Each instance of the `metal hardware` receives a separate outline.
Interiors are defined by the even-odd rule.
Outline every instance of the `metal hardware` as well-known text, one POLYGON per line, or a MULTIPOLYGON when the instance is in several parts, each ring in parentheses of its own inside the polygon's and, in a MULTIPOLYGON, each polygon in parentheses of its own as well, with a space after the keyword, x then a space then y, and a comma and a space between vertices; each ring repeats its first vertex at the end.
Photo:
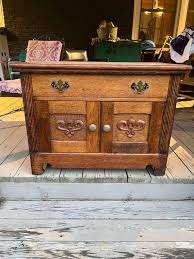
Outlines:
POLYGON ((57 80, 59 81, 53 81, 51 84, 52 87, 60 92, 62 92, 68 89, 70 86, 67 81, 62 82, 64 81, 61 80, 57 80))
POLYGON ((126 121, 127 120, 122 120, 117 123, 117 128, 122 131, 125 131, 127 136, 127 137, 131 138, 135 135, 135 131, 140 131, 144 129, 145 127, 145 121, 141 120, 136 120, 132 118, 130 118, 130 119, 126 121))
POLYGON ((111 126, 107 124, 106 123, 103 127, 103 131, 106 132, 110 132, 111 130, 111 126))
POLYGON ((56 128, 62 131, 64 131, 64 132, 70 139, 73 135, 74 137, 75 132, 78 131, 82 130, 84 126, 84 122, 80 120, 65 120, 67 121, 62 120, 58 120, 57 123, 56 128))
POLYGON ((144 83, 144 82, 140 80, 140 81, 136 83, 134 82, 131 86, 132 90, 133 89, 135 93, 140 94, 144 93, 149 87, 150 86, 146 83, 144 83))
POLYGON ((95 124, 90 124, 88 127, 89 131, 94 132, 96 131, 97 127, 95 124))

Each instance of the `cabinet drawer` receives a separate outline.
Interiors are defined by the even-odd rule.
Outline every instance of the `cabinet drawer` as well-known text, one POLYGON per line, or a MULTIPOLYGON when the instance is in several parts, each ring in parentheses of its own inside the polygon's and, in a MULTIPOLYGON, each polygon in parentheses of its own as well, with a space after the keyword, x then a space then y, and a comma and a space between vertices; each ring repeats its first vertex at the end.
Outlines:
POLYGON ((58 96, 66 97, 107 98, 105 97, 130 98, 165 98, 167 94, 169 82, 169 75, 136 75, 132 76, 128 75, 67 75, 62 74, 50 75, 44 75, 32 75, 33 95, 39 97, 47 96, 50 97, 60 97, 58 96), (61 91, 57 90, 57 89, 62 81, 64 85, 65 90, 61 91), (64 84, 66 81, 66 85, 64 84))

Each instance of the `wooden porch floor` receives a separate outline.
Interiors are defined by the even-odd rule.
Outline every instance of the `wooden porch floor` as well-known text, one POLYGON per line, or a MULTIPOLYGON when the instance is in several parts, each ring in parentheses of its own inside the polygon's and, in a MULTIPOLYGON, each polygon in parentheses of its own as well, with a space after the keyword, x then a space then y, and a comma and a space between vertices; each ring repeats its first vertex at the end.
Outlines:
MULTIPOLYGON (((42 176, 33 176, 31 173, 30 162, 25 124, 25 120, 23 111, 21 111, 0 117, 0 182, 10 181, 21 182, 80 182, 105 182, 146 183, 194 183, 194 101, 190 101, 178 100, 174 126, 171 141, 167 166, 166 175, 162 177, 155 177, 152 171, 142 170, 69 170, 48 168, 42 176)), ((21 108, 23 106, 21 98, 6 98, 0 97, 0 116, 15 109, 21 108)))
POLYGON ((71 259, 127 259, 131 258, 138 259, 194 259, 194 218, 193 214, 194 206, 194 201, 167 201, 163 202, 159 201, 140 201, 136 202, 112 201, 26 201, 5 201, 0 203, 0 258, 7 259, 13 258, 22 259, 30 258, 37 259, 54 259, 58 258, 71 259))

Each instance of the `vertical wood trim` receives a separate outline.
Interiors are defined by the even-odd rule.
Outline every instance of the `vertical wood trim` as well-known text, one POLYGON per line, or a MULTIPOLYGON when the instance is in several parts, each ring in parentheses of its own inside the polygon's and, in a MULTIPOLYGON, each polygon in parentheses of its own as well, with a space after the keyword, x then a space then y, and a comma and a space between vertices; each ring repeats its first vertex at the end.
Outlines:
POLYGON ((99 121, 100 107, 100 103, 98 102, 87 102, 87 130, 87 139, 86 148, 87 152, 99 152, 99 131, 100 125, 99 121), (90 124, 94 124, 97 126, 97 130, 94 132, 90 132, 88 129, 88 127, 90 124))
POLYGON ((135 0, 134 3, 133 19, 132 34, 132 40, 138 40, 139 36, 140 19, 141 17, 141 0, 135 0))
POLYGON ((0 27, 5 27, 5 24, 4 13, 2 0, 0 0, 0 27))
POLYGON ((180 6, 178 11, 178 15, 176 29, 176 36, 180 34, 184 29, 186 24, 187 12, 188 12, 189 0, 180 0, 180 6))
POLYGON ((159 151, 159 138, 161 130, 162 124, 163 111, 164 107, 164 103, 160 102, 153 102, 152 105, 152 109, 150 122, 149 131, 148 141, 149 145, 149 152, 152 153, 158 153, 159 151))
POLYGON ((113 121, 114 103, 112 102, 102 102, 101 105, 101 152, 108 153, 112 153, 113 135, 113 121), (109 124, 111 127, 111 131, 109 132, 105 132, 103 131, 103 127, 105 124, 109 124))
POLYGON ((178 26, 180 18, 180 14, 181 2, 183 0, 178 0, 177 2, 176 11, 175 20, 174 24, 173 37, 176 37, 177 36, 178 26))
POLYGON ((159 152, 162 153, 167 154, 168 152, 173 125, 175 110, 176 106, 176 102, 178 94, 180 80, 180 76, 172 76, 170 77, 168 95, 167 100, 165 103, 164 113, 163 114, 162 127, 160 139, 159 148, 159 152))
POLYGON ((51 136, 50 127, 49 110, 48 101, 37 101, 35 102, 37 121, 38 134, 39 146, 39 151, 42 152, 51 152, 51 136))
POLYGON ((28 134, 28 138, 29 148, 30 152, 34 152, 38 151, 38 135, 37 124, 35 107, 34 105, 33 98, 32 81, 31 74, 23 74, 21 78, 22 86, 22 91, 24 106, 25 115, 27 132, 28 134))

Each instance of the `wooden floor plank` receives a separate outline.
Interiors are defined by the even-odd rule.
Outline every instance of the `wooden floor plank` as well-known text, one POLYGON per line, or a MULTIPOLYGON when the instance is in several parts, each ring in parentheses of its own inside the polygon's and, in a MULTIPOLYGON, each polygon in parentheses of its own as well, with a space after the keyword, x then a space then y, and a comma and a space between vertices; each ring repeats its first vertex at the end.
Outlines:
POLYGON ((62 169, 59 177, 59 181, 62 182, 70 182, 68 183, 81 182, 79 183, 83 182, 83 172, 82 174, 83 170, 81 169, 62 169))
POLYGON ((159 183, 149 184, 151 183, 140 183, 136 184, 132 183, 77 183, 71 183, 67 182, 63 183, 41 182, 33 182, 33 180, 28 182, 24 181, 16 184, 16 182, 4 182, 0 181, 0 199, 15 200, 78 200, 121 200, 129 201, 136 200, 179 200, 190 200, 194 199, 194 189, 192 183, 183 183, 176 182, 176 184, 172 183, 163 184, 159 183))
POLYGON ((5 98, 4 97, 0 97, 0 111, 4 109, 5 107, 9 106, 9 104, 14 102, 17 100, 13 97, 9 97, 5 98))
POLYGON ((104 169, 84 169, 83 172, 83 181, 86 182, 102 182, 104 179, 104 169))
POLYGON ((24 126, 20 126, 17 130, 13 132, 13 134, 0 145, 0 164, 4 163, 3 162, 8 156, 12 151, 24 137, 25 135, 26 137, 26 128, 24 126))
POLYGON ((193 109, 194 105, 194 100, 183 100, 179 102, 178 103, 185 108, 189 108, 192 107, 193 109))
POLYGON ((13 97, 5 97, 7 98, 0 96, 0 105, 1 105, 7 101, 8 100, 12 98, 15 98, 13 97))
POLYGON ((24 115, 24 113, 22 112, 15 112, 17 113, 10 114, 6 116, 0 117, 0 144, 10 136, 11 136, 16 129, 20 126, 24 124, 25 124, 24 115))
POLYGON ((107 170, 101 169, 84 169, 83 172, 83 179, 82 181, 86 183, 88 182, 89 184, 90 182, 97 183, 117 183, 117 182, 122 183, 122 182, 125 183, 127 182, 127 175, 125 170, 119 170, 105 169, 107 170))
POLYGON ((173 136, 178 139, 183 143, 184 143, 184 144, 194 155, 194 142, 192 138, 182 129, 179 127, 177 123, 175 123, 173 129, 173 136))
POLYGON ((18 239, 22 240, 35 241, 39 242, 44 241, 50 242, 63 241, 72 241, 76 242, 81 241, 85 242, 94 241, 130 241, 128 242, 137 241, 142 241, 149 242, 153 241, 168 242, 179 242, 194 241, 194 220, 124 220, 116 219, 112 220, 94 219, 77 219, 73 220, 67 219, 54 220, 10 219, 1 219, 0 224, 0 241, 3 240, 17 241, 18 239))
POLYGON ((8 115, 1 117, 0 121, 4 123, 5 122, 11 122, 16 121, 23 122, 22 124, 26 125, 25 124, 25 116, 23 111, 18 111, 13 113, 12 113, 8 115))
POLYGON ((61 170, 62 169, 51 168, 53 167, 49 167, 45 170, 44 174, 40 175, 37 176, 37 182, 59 182, 59 178, 61 170))
POLYGON ((151 177, 148 171, 146 170, 126 170, 127 172, 127 176, 129 184, 130 183, 150 183, 151 181, 151 177))
POLYGON ((177 109, 175 113, 175 122, 186 122, 191 121, 191 120, 193 117, 194 111, 193 113, 194 108, 183 108, 181 109, 177 109))
POLYGON ((190 170, 184 165, 179 157, 170 149, 169 154, 169 159, 167 161, 167 167, 169 171, 169 172, 172 176, 174 181, 176 181, 184 183, 184 181, 193 183, 193 175, 192 175, 190 170))
POLYGON ((4 124, 3 126, 0 121, 0 125, 0 145, 13 134, 15 130, 18 130, 18 126, 19 128, 22 124, 23 126, 23 122, 17 121, 13 122, 15 121, 11 122, 3 123, 4 124))
POLYGON ((4 102, 4 104, 0 106, 0 116, 10 112, 16 109, 19 109, 23 107, 23 103, 22 100, 18 100, 17 98, 12 98, 8 100, 7 100, 5 104, 4 102))
POLYGON ((46 201, 2 201, 0 209, 0 219, 16 219, 46 220, 53 219, 57 220, 66 219, 126 219, 130 220, 134 219, 139 220, 187 220, 194 219, 194 201, 94 201, 65 201, 50 200, 46 201))
POLYGON ((29 151, 27 143, 27 136, 25 135, 21 141, 18 144, 7 157, 0 166, 0 176, 5 178, 5 180, 10 181, 8 180, 12 181, 12 179, 28 155, 29 153, 29 151))
POLYGON ((11 179, 15 182, 20 183, 31 182, 35 182, 37 181, 37 177, 36 176, 32 174, 31 167, 31 165, 30 156, 28 155, 23 162, 17 171, 14 175, 15 176, 11 179))
POLYGON ((149 168, 147 169, 150 176, 150 183, 168 183, 173 181, 168 169, 166 167, 165 175, 161 176, 159 176, 155 175, 154 170, 151 168, 149 168))
POLYGON ((122 170, 120 169, 116 170, 106 169, 104 171, 104 182, 113 182, 126 183, 128 179, 126 170, 122 170))
POLYGON ((24 259, 29 258, 38 259, 42 258, 53 259, 57 258, 74 259, 87 259, 91 258, 102 259, 130 259, 128 258, 141 259, 147 258, 154 259, 172 259, 176 258, 179 259, 183 258, 186 259, 190 259, 194 258, 194 242, 149 242, 75 242, 36 242, 26 241, 15 241, 11 242, 7 241, 1 241, 0 246, 0 254, 2 259, 13 258, 24 259))
POLYGON ((191 175, 189 178, 194 178, 194 153, 192 153, 180 140, 173 136, 171 139, 171 148, 174 152, 179 158, 182 162, 189 170, 192 174, 191 175))
POLYGON ((194 113, 193 115, 193 122, 191 117, 191 121, 185 121, 187 122, 183 121, 182 122, 180 121, 176 121, 176 125, 178 126, 185 132, 190 136, 194 143, 194 122, 193 124, 194 118, 194 113))
MULTIPOLYGON (((193 180, 193 176, 191 172, 187 166, 182 162, 181 158, 177 155, 175 151, 179 148, 180 151, 181 147, 180 149, 180 143, 177 143, 176 139, 172 137, 171 139, 170 146, 167 163, 167 168, 169 172, 172 176, 175 181, 193 180)), ((178 151, 177 152, 178 154, 178 151)), ((180 152, 179 153, 180 155, 180 152)))

